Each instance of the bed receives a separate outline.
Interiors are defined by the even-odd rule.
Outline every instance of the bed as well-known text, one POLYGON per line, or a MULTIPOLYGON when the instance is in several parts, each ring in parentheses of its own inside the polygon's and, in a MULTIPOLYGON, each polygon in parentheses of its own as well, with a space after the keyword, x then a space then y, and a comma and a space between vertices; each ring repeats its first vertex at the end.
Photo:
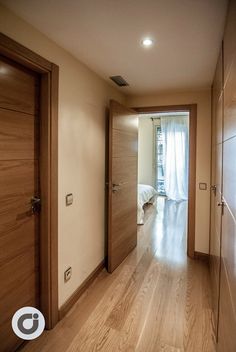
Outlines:
POLYGON ((152 186, 143 184, 138 184, 138 195, 137 214, 137 224, 141 225, 144 224, 144 211, 143 206, 148 203, 150 204, 154 204, 156 200, 157 195, 157 191, 152 186))

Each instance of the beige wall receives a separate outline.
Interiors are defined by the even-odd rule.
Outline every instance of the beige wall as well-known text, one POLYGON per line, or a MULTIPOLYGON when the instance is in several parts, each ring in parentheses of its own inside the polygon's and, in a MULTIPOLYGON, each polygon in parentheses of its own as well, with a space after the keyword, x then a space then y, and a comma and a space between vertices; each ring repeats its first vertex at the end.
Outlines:
POLYGON ((0 6, 0 31, 56 64, 60 66, 59 89, 59 305, 62 305, 101 261, 104 257, 104 192, 105 148, 105 110, 111 97, 119 101, 124 101, 124 97, 68 53, 28 24, 4 8, 0 6), (68 266, 72 266, 72 279, 65 284, 63 278, 64 271, 68 266), (71 192, 74 196, 74 204, 69 207, 65 207, 65 195, 71 192))
POLYGON ((189 92, 183 92, 169 93, 145 96, 132 96, 127 98, 126 103, 130 107, 153 106, 185 104, 191 104, 196 103, 198 108, 197 125, 197 159, 196 182, 196 227, 195 250, 200 252, 207 253, 209 252, 209 232, 210 188, 210 169, 211 147, 211 94, 210 90, 201 90, 203 91, 189 92), (207 191, 200 191, 198 187, 199 182, 207 182, 208 187, 207 191))
POLYGON ((139 132, 138 139, 139 137, 138 148, 138 182, 144 184, 153 185, 153 124, 151 118, 145 118, 139 117, 139 132))

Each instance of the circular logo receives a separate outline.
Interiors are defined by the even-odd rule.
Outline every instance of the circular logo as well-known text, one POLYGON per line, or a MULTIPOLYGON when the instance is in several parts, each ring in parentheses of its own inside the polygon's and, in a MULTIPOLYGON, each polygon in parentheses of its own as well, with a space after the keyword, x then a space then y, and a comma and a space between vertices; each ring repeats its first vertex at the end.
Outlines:
POLYGON ((18 310, 17 310, 12 319, 12 328, 15 334, 22 339, 27 340, 32 340, 40 336, 44 330, 45 326, 45 321, 44 317, 41 312, 37 309, 33 307, 24 307, 18 310))

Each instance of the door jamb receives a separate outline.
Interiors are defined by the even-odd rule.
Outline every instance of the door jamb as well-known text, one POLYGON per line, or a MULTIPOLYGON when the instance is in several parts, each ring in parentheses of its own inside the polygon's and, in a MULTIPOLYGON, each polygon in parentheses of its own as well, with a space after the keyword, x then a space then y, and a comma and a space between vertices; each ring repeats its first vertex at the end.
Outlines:
POLYGON ((197 129, 197 104, 188 104, 184 105, 174 105, 162 106, 140 107, 131 108, 136 111, 140 114, 155 113, 178 112, 189 112, 189 141, 190 139, 189 148, 189 188, 188 192, 189 196, 188 205, 188 221, 187 244, 187 254, 190 258, 194 259, 196 257, 195 248, 195 218, 196 196, 196 151, 197 141, 196 137, 197 129))
POLYGON ((4 33, 0 33, 0 54, 39 74, 41 79, 40 102, 40 186, 42 201, 42 208, 40 216, 40 309, 45 318, 46 328, 50 329, 54 327, 58 321, 58 93, 59 67, 3 34, 4 33))

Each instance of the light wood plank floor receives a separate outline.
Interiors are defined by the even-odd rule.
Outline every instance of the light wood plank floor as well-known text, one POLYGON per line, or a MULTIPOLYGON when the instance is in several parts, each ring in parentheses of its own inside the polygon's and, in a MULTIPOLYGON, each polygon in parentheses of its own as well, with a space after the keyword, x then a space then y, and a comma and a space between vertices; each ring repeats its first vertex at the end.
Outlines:
POLYGON ((160 198, 157 205, 158 213, 156 207, 150 206, 145 211, 145 224, 138 227, 138 246, 112 275, 103 270, 94 282, 64 319, 51 331, 46 332, 38 339, 27 344, 21 351, 28 352, 70 352, 81 351, 86 352, 99 351, 178 352, 215 352, 210 296, 209 277, 208 268, 206 262, 189 260, 186 256, 186 201, 178 204, 160 198))

